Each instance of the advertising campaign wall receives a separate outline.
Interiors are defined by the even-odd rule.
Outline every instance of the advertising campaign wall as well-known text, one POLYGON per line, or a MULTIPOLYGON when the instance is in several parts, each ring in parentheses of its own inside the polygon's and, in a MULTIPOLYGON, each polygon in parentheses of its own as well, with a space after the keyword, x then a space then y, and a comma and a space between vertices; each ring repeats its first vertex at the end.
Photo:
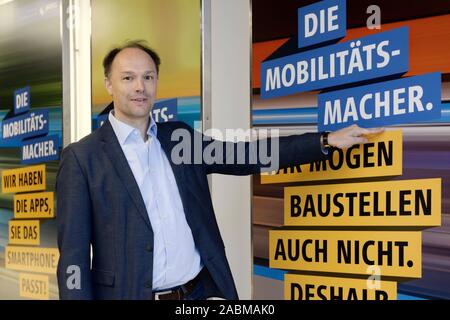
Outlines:
POLYGON ((62 48, 60 32, 61 24, 61 1, 41 0, 8 1, 0 5, 0 136, 0 167, 2 183, 0 198, 0 299, 35 299, 46 300, 59 298, 56 280, 56 268, 59 256, 56 239, 55 204, 54 188, 62 140, 62 48))
POLYGON ((450 259, 446 251, 450 238, 449 225, 450 149, 449 138, 450 132, 448 76, 450 72, 449 47, 441 41, 449 36, 450 16, 433 14, 418 19, 413 10, 399 10, 396 16, 388 15, 395 23, 384 22, 384 2, 362 9, 356 1, 327 0, 315 2, 298 0, 294 15, 291 4, 282 1, 273 4, 279 8, 272 21, 263 19, 265 10, 261 5, 253 11, 254 23, 264 21, 267 26, 284 16, 292 18, 289 28, 273 27, 280 32, 278 39, 264 39, 263 26, 254 25, 254 37, 261 41, 253 43, 253 125, 259 128, 278 128, 281 135, 337 130, 355 124, 365 128, 386 127, 385 133, 368 137, 367 143, 342 150, 334 149, 330 160, 297 166, 262 175, 254 178, 253 219, 255 275, 255 297, 293 300, 372 299, 377 300, 413 298, 450 298, 450 273, 446 267, 450 259), (426 44, 433 44, 427 51, 421 48, 426 44))

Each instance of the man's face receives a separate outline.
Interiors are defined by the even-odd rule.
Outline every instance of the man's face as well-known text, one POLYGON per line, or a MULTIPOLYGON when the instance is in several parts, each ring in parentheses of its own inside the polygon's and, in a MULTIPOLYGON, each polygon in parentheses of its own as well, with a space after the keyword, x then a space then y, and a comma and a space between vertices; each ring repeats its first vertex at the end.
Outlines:
POLYGON ((109 77, 105 79, 105 86, 109 93, 113 97, 115 114, 120 119, 127 120, 131 122, 138 120, 148 119, 149 115, 154 103, 156 94, 158 77, 155 63, 149 55, 141 49, 135 48, 126 48, 117 54, 111 67, 111 71, 109 77))

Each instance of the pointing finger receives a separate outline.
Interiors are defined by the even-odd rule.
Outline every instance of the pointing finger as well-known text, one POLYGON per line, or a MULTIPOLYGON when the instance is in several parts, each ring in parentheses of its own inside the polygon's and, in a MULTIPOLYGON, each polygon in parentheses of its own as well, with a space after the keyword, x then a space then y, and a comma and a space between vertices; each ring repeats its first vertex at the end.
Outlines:
POLYGON ((360 128, 360 130, 359 134, 362 135, 373 135, 381 133, 386 129, 382 127, 378 128, 360 128))
POLYGON ((363 144, 368 142, 368 139, 363 137, 354 137, 354 143, 357 144, 363 144))

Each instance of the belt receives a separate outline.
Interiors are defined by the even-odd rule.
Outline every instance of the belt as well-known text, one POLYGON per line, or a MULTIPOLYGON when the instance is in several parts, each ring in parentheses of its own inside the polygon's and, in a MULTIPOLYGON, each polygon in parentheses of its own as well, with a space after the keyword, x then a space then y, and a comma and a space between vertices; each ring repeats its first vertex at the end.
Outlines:
POLYGON ((174 288, 163 291, 157 292, 153 292, 152 294, 153 300, 183 300, 185 296, 190 295, 199 281, 199 275, 196 276, 196 277, 185 284, 174 288))

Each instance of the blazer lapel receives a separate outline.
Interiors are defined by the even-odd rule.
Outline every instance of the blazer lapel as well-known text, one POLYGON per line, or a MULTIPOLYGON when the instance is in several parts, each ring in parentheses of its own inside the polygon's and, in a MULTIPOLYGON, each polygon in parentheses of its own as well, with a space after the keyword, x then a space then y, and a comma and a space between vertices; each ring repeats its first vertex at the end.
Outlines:
POLYGON ((128 192, 136 207, 149 228, 152 230, 151 224, 147 212, 140 190, 137 184, 130 167, 120 145, 109 121, 105 121, 101 128, 99 128, 102 142, 102 149, 108 156, 115 169, 116 173, 120 178, 125 188, 128 192))

